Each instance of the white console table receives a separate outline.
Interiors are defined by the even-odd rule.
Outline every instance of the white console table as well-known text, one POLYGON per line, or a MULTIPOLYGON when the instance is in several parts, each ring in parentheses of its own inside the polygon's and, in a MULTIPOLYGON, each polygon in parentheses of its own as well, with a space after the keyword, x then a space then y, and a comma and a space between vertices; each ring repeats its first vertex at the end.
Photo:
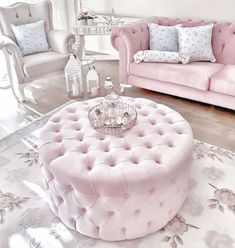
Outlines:
MULTIPOLYGON (((101 21, 95 22, 95 24, 91 26, 86 25, 82 26, 81 26, 77 23, 72 27, 76 37, 77 41, 78 42, 74 45, 77 47, 77 55, 81 61, 85 58, 86 58, 85 47, 85 36, 95 36, 106 35, 110 35, 113 29, 132 22, 137 20, 139 19, 135 18, 123 17, 122 20, 124 21, 119 21, 117 25, 107 25, 107 22, 103 21, 101 21)), ((103 55, 108 57, 110 55, 103 55)))

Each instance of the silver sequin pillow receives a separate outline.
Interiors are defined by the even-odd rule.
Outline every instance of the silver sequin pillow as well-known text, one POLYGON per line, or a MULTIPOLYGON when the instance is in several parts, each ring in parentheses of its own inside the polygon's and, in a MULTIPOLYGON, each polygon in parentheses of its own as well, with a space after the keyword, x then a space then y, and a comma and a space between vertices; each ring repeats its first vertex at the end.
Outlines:
POLYGON ((49 50, 49 47, 46 36, 44 20, 40 20, 40 21, 33 23, 17 26, 11 24, 11 27, 16 39, 18 45, 21 51, 23 56, 35 53, 44 52, 49 50))

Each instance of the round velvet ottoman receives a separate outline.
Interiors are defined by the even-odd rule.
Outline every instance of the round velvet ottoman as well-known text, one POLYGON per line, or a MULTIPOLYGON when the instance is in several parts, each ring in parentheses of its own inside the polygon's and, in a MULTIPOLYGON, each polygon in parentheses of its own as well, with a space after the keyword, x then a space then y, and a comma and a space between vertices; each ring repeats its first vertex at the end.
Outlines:
POLYGON ((168 221, 172 219, 181 207, 186 197, 192 156, 192 132, 190 126, 180 114, 166 106, 141 98, 123 98, 124 101, 132 105, 137 109, 138 117, 136 125, 124 134, 117 137, 99 134, 91 128, 88 118, 88 112, 91 107, 101 102, 101 98, 73 103, 65 107, 52 117, 49 120, 43 128, 39 140, 39 154, 43 177, 53 211, 62 221, 67 226, 87 236, 112 241, 138 238, 154 232, 166 225, 168 221))

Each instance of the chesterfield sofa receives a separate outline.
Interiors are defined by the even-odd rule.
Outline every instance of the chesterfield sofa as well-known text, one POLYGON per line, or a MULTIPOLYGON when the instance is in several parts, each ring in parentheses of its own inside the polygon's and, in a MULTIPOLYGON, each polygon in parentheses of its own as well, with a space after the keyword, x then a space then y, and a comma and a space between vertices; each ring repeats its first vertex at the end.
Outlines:
POLYGON ((136 52, 140 50, 149 50, 149 33, 147 23, 154 23, 167 26, 182 24, 186 27, 205 25, 211 22, 203 21, 196 21, 189 19, 185 20, 161 17, 153 17, 115 29, 112 33, 111 40, 113 47, 119 51, 119 79, 120 83, 124 83, 151 90, 167 94, 198 101, 230 109, 235 110, 235 24, 220 22, 214 22, 212 42, 213 52, 216 59, 216 63, 206 62, 194 62, 184 65, 180 64, 158 63, 144 63, 136 64, 133 57, 136 52))

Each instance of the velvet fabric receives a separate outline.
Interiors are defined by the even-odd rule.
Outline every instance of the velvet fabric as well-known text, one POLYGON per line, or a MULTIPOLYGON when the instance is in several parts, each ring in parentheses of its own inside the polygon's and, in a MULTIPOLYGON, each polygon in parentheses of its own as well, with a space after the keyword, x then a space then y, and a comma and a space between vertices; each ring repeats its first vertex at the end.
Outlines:
POLYGON ((47 52, 29 55, 23 57, 23 66, 24 74, 29 78, 35 77, 46 74, 50 73, 52 71, 54 71, 52 72, 64 70, 64 68, 68 60, 68 55, 64 54, 59 54, 55 52, 51 51, 47 52))
POLYGON ((132 105, 137 109, 138 115, 137 124, 123 135, 114 136, 99 134, 91 127, 87 115, 90 108, 101 102, 102 98, 73 103, 60 111, 49 120, 42 130, 39 140, 39 153, 41 168, 46 190, 49 196, 51 206, 55 214, 69 227, 76 230, 85 235, 96 238, 112 241, 138 238, 154 232, 163 227, 179 210, 186 196, 192 156, 192 149, 193 135, 189 124, 180 114, 166 106, 141 98, 124 98, 124 101, 132 105))
POLYGON ((233 96, 235 97, 235 65, 226 65, 225 68, 218 73, 213 76, 211 80, 210 87, 210 91, 214 91, 215 92, 224 94, 228 95, 233 96))
POLYGON ((203 90, 208 90, 210 81, 210 79, 215 73, 220 71, 224 66, 224 65, 216 63, 198 62, 192 62, 194 63, 185 64, 183 67, 181 64, 159 63, 157 66, 156 63, 139 63, 141 64, 131 63, 130 66, 130 75, 134 75, 154 80, 165 81, 167 76, 167 82, 186 86, 203 90))
MULTIPOLYGON (((230 64, 235 64, 235 25, 231 23, 221 22, 208 22, 201 20, 197 21, 190 19, 186 19, 158 17, 153 17, 115 29, 112 34, 111 39, 112 44, 119 52, 119 79, 120 83, 126 83, 157 91, 168 94, 175 95, 177 88, 177 96, 182 97, 232 109, 235 110, 235 97, 224 93, 212 92, 208 86, 208 92, 204 93, 205 85, 200 87, 200 91, 192 89, 195 87, 195 82, 192 83, 192 86, 188 84, 185 92, 181 91, 186 87, 175 83, 172 83, 168 80, 172 78, 170 71, 166 71, 164 77, 157 81, 158 73, 159 63, 155 63, 155 73, 154 79, 151 79, 145 75, 145 70, 133 70, 132 62, 134 54, 140 50, 149 50, 149 33, 147 24, 151 22, 162 25, 167 25, 171 26, 181 24, 186 27, 194 27, 214 23, 212 39, 212 44, 213 52, 219 68, 221 64, 225 67, 230 64), (158 82, 164 82, 168 85, 165 90, 161 87, 160 91, 157 86, 158 82), (148 86, 147 82, 151 83, 148 86), (206 94, 207 98, 204 98, 206 94)), ((207 74, 211 77, 207 80, 211 83, 212 77, 218 73, 222 72, 223 68, 221 70, 215 71, 215 74, 207 74)), ((195 66, 195 70, 191 72, 197 76, 200 69, 199 67, 195 66)), ((184 73, 188 74, 182 68, 180 73, 179 71, 178 75, 184 73)), ((178 65, 184 68, 188 65, 178 65)), ((205 66, 204 71, 208 71, 205 66)), ((182 78, 187 76, 181 75, 182 78)), ((196 83, 200 85, 200 82, 196 83)))

